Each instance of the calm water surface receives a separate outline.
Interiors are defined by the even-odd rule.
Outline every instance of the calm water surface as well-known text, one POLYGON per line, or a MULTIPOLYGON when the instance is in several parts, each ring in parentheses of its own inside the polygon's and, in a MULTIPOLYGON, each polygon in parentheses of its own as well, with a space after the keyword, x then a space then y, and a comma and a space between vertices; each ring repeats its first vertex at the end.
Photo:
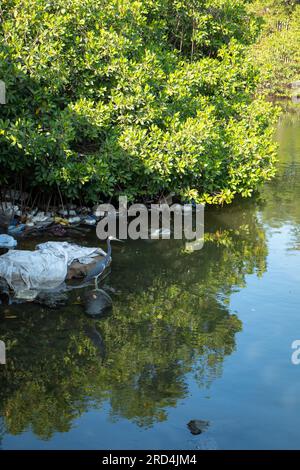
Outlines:
MULTIPOLYGON (((277 134, 280 150, 277 179, 265 186, 258 197, 223 208, 206 211, 204 249, 188 255, 179 241, 143 241, 114 245, 112 272, 105 282, 105 287, 113 299, 113 309, 99 320, 92 320, 85 315, 87 292, 73 291, 66 305, 55 309, 33 304, 0 306, 0 336, 7 344, 7 367, 0 366, 0 441, 2 449, 103 449, 107 448, 202 449, 227 449, 300 448, 299 426, 300 418, 300 367, 291 363, 291 343, 300 337, 300 113, 290 112, 281 120, 277 134), (200 435, 192 436, 186 424, 193 419, 208 420, 209 428, 200 435)), ((97 237, 87 238, 80 243, 97 245, 97 237)))

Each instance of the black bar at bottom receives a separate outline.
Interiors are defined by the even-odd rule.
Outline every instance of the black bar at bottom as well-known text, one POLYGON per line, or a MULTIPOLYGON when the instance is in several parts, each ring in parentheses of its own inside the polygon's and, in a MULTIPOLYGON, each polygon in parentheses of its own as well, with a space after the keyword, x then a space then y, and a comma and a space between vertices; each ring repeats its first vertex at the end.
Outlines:
POLYGON ((163 467, 173 468, 198 467, 206 464, 227 465, 231 467, 253 467, 253 465, 262 465, 266 468, 270 468, 274 465, 279 465, 298 464, 300 459, 300 451, 218 451, 161 451, 112 450, 76 451, 8 451, 2 450, 0 453, 0 464, 1 468, 6 468, 2 465, 14 463, 23 465, 29 463, 45 463, 49 465, 58 463, 81 464, 85 466, 106 467, 113 465, 118 465, 128 468, 137 468, 146 465, 150 467, 159 465, 163 467))

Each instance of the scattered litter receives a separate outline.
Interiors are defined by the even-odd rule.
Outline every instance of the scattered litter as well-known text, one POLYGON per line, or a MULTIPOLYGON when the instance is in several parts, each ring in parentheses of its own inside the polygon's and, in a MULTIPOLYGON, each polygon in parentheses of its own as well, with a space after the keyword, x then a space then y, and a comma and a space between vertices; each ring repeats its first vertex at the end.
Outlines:
POLYGON ((77 216, 73 216, 75 217, 70 217, 68 220, 69 223, 72 224, 77 224, 81 222, 81 218, 77 216))
MULTIPOLYGON (((0 204, 0 232, 7 233, 16 237, 38 236, 42 232, 57 236, 73 235, 75 230, 87 230, 78 226, 84 226, 95 227, 98 221, 106 215, 112 214, 116 217, 120 217, 127 212, 125 205, 121 210, 121 212, 106 210, 99 204, 92 207, 80 206, 73 204, 56 206, 44 205, 42 210, 35 206, 35 198, 31 207, 27 206, 24 201, 28 202, 28 194, 13 190, 4 193, 4 198, 0 204)), ((175 212, 179 211, 188 214, 197 208, 193 200, 188 204, 173 204, 172 209, 175 212)), ((151 238, 168 238, 171 232, 167 229, 159 230, 151 232, 151 238)), ((173 203, 174 193, 172 193, 159 199, 159 203, 169 205, 173 203)), ((161 210, 156 208, 157 204, 151 206, 150 211, 161 210)))
POLYGON ((0 207, 1 211, 1 213, 8 215, 12 215, 15 213, 19 210, 19 207, 16 205, 14 205, 10 202, 2 202, 0 207))
POLYGON ((60 217, 56 217, 55 216, 54 221, 57 224, 64 225, 68 225, 69 223, 70 222, 66 219, 60 217))
POLYGON ((18 235, 22 233, 25 230, 26 226, 25 224, 21 224, 17 225, 10 225, 8 228, 8 234, 11 235, 18 235))
MULTIPOLYGON (((47 208, 47 210, 40 210, 36 207, 29 208, 23 205, 20 207, 12 202, 5 199, 0 203, 0 232, 7 233, 16 237, 36 236, 45 231, 53 235, 58 236, 70 235, 69 231, 74 230, 79 230, 79 225, 95 226, 100 217, 106 214, 102 211, 97 211, 97 205, 93 208, 83 207, 80 208, 75 205, 70 205, 66 208, 58 207, 47 208), (97 214, 96 216, 93 211, 97 214)), ((23 201, 28 195, 16 192, 15 196, 23 201)), ((82 233, 84 232, 84 228, 82 228, 82 233)), ((15 195, 12 190, 11 194, 15 195)))
POLYGON ((72 216, 76 216, 77 214, 75 210, 74 209, 68 210, 64 210, 60 209, 58 213, 62 216, 65 217, 72 216))
POLYGON ((97 219, 94 215, 90 215, 88 216, 83 219, 83 223, 87 225, 95 225, 97 221, 97 219))
POLYGON ((49 219, 48 215, 47 215, 43 212, 38 212, 36 215, 31 218, 32 222, 34 223, 47 221, 49 219))

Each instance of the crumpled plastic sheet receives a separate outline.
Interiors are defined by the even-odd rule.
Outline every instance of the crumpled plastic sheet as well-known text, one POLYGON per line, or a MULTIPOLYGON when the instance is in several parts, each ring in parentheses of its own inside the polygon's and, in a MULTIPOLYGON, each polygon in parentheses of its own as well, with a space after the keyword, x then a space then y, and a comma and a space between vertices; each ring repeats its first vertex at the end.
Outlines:
POLYGON ((0 234, 0 248, 6 248, 10 249, 15 247, 16 245, 17 247, 17 242, 12 236, 5 234, 0 234))
POLYGON ((38 245, 36 251, 18 250, 10 250, 5 254, 0 257, 0 278, 4 278, 10 287, 16 293, 31 290, 37 291, 54 289, 61 285, 64 281, 67 275, 68 267, 76 260, 83 264, 88 264, 92 262, 94 257, 101 255, 105 256, 107 254, 100 248, 84 247, 66 242, 47 242, 38 245))

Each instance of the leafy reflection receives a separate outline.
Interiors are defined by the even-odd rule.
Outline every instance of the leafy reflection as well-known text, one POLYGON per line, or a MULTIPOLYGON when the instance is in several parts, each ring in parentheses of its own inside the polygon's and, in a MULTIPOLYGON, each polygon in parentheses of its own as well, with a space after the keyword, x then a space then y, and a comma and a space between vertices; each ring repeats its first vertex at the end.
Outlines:
POLYGON ((299 161, 300 147, 300 106, 296 105, 292 108, 290 104, 289 112, 284 113, 279 123, 276 135, 276 139, 279 145, 279 159, 277 175, 274 181, 265 185, 261 194, 261 198, 263 202, 264 206, 262 214, 263 221, 273 228, 279 228, 287 224, 292 225, 296 232, 299 231, 300 219, 300 207, 299 203, 300 195, 300 165, 299 161))
POLYGON ((60 310, 48 310, 37 305, 17 305, 2 309, 0 316, 0 337, 6 342, 8 362, 0 371, 0 411, 4 418, 6 431, 15 435, 29 428, 42 439, 49 439, 54 432, 67 432, 77 417, 92 407, 99 409, 107 401, 110 405, 111 420, 125 417, 140 426, 151 426, 154 422, 166 420, 168 407, 175 407, 188 393, 188 374, 193 374, 200 387, 209 387, 212 381, 221 374, 224 357, 230 355, 235 350, 235 335, 243 326, 235 314, 231 314, 228 305, 232 291, 245 286, 245 276, 254 272, 259 276, 265 271, 266 247, 264 231, 256 217, 255 205, 247 203, 213 210, 206 215, 206 242, 202 251, 186 254, 180 241, 129 242, 115 249, 113 268, 109 283, 114 289, 112 314, 96 321, 84 316, 84 292, 73 292, 68 305, 60 310), (99 351, 87 332, 96 328, 105 346, 105 353, 99 351))

